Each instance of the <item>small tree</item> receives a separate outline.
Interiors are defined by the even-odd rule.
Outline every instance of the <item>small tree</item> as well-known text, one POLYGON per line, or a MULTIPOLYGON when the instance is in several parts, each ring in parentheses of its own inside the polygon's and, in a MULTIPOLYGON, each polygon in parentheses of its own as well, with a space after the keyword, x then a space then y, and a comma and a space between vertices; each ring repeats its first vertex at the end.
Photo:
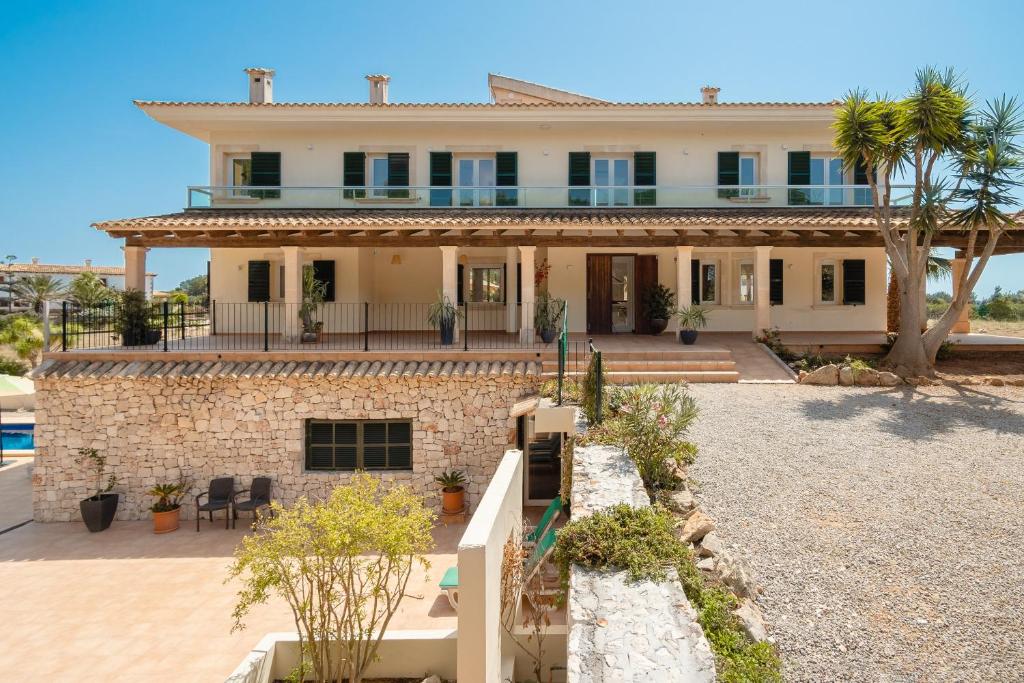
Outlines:
POLYGON ((937 353, 961 313, 995 249, 1002 233, 1015 225, 1013 217, 1004 210, 1019 203, 1010 192, 1020 184, 1024 169, 1018 138, 1024 130, 1022 111, 1016 100, 1004 98, 989 103, 982 109, 975 108, 962 82, 954 72, 925 68, 917 72, 915 85, 903 100, 871 99, 862 91, 852 91, 836 113, 834 145, 843 157, 846 169, 864 168, 870 188, 874 220, 880 231, 900 294, 899 334, 884 362, 901 375, 931 375, 937 353), (945 231, 961 233, 965 266, 955 284, 956 296, 941 318, 928 331, 921 331, 921 291, 927 273, 930 250, 935 237, 945 231), (892 184, 906 171, 912 182, 910 205, 905 215, 891 200, 892 184), (949 183, 938 175, 944 166, 950 167, 954 179, 949 183))
POLYGON ((94 272, 86 271, 74 278, 68 288, 68 294, 75 303, 84 308, 92 308, 111 301, 115 298, 114 294, 100 279, 94 272))
POLYGON ((0 343, 11 346, 19 358, 28 362, 34 366, 44 343, 44 338, 39 321, 30 315, 15 315, 5 317, 0 323, 0 343))
POLYGON ((15 297, 29 303, 37 314, 41 314, 44 301, 60 300, 65 294, 67 289, 55 278, 48 275, 38 275, 22 278, 13 285, 13 290, 15 297))
POLYGON ((94 473, 95 481, 95 493, 89 498, 99 500, 103 494, 111 491, 117 483, 117 478, 114 474, 110 474, 104 484, 104 477, 107 466, 107 457, 94 448, 80 448, 75 460, 78 465, 92 469, 94 473))
POLYGON ((430 567, 425 555, 434 547, 431 532, 434 515, 405 485, 383 492, 379 480, 360 472, 347 485, 335 487, 326 501, 310 502, 304 497, 287 510, 275 502, 271 507, 273 515, 259 517, 256 533, 245 537, 236 551, 229 578, 242 577, 243 583, 234 612, 234 629, 244 628, 243 620, 255 604, 265 603, 272 592, 282 597, 291 608, 300 643, 301 659, 296 674, 301 681, 309 672, 318 683, 344 680, 360 683, 369 664, 374 661, 381 640, 405 593, 414 566, 430 567))
POLYGON ((206 275, 199 275, 183 281, 177 286, 176 290, 184 292, 188 295, 189 300, 199 302, 206 302, 207 295, 208 279, 206 275))

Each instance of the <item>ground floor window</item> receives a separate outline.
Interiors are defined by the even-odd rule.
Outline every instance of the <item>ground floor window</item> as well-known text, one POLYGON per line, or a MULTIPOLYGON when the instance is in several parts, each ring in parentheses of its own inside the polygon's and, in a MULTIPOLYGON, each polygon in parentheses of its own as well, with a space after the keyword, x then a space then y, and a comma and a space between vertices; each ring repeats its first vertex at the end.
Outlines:
POLYGON ((504 301, 503 290, 503 268, 499 266, 474 266, 469 269, 469 302, 494 302, 499 303, 504 301))
POLYGON ((739 298, 738 300, 740 304, 754 304, 754 266, 753 262, 747 261, 743 261, 738 264, 739 286, 739 298))
POLYGON ((718 276, 717 263, 711 262, 701 262, 700 268, 701 272, 700 282, 701 286, 701 303, 712 304, 717 303, 717 282, 718 276))
POLYGON ((412 470, 411 420, 359 421, 306 420, 306 470, 329 470, 352 471, 359 469, 372 470, 412 470))
POLYGON ((836 303, 836 280, 837 264, 833 261, 823 261, 820 265, 819 303, 826 304, 832 304, 836 303))

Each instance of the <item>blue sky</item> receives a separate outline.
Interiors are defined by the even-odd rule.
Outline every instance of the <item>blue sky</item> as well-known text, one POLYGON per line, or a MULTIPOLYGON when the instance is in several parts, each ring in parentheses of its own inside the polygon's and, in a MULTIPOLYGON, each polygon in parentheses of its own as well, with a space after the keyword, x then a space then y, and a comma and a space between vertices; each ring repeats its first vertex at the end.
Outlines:
MULTIPOLYGON (((614 100, 695 100, 705 82, 722 87, 722 100, 828 100, 857 85, 881 92, 902 93, 920 64, 953 65, 967 76, 979 98, 1023 93, 1024 65, 1019 46, 1023 12, 1017 2, 892 1, 826 2, 642 2, 523 0, 515 2, 259 2, 62 1, 7 3, 0 29, 4 96, 0 116, 6 162, 0 165, 0 253, 55 262, 120 263, 120 243, 88 227, 95 220, 173 212, 183 208, 186 185, 207 183, 207 146, 148 119, 130 103, 132 99, 239 100, 247 96, 243 67, 256 65, 276 68, 275 96, 278 101, 362 101, 365 97, 364 73, 383 72, 392 75, 392 101, 485 101, 488 70, 614 100)), ((157 288, 172 288, 183 278, 206 271, 203 250, 153 250, 148 265, 159 273, 157 288)), ((987 295, 996 284, 1010 290, 1024 289, 1024 255, 995 258, 977 290, 987 295)))

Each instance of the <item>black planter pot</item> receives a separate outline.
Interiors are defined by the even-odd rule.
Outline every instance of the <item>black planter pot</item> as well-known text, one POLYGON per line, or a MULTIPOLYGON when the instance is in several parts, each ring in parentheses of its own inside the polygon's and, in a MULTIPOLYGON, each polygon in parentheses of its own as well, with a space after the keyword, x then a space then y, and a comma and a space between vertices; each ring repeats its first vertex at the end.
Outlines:
POLYGON ((100 495, 99 499, 93 497, 80 501, 80 510, 84 523, 90 532, 99 532, 109 527, 115 516, 119 500, 119 494, 113 493, 105 493, 100 495))
POLYGON ((128 328, 123 331, 122 336, 122 346, 129 346, 152 345, 159 342, 162 334, 160 330, 156 330, 133 328, 128 328))
POLYGON ((443 322, 439 328, 442 345, 451 345, 454 341, 454 322, 445 324, 443 322))
POLYGON ((556 335, 556 330, 553 328, 548 328, 544 329, 540 329, 539 333, 543 342, 546 343, 551 343, 555 339, 556 335))
POLYGON ((669 322, 667 319, 661 319, 653 318, 649 320, 650 328, 650 333, 653 335, 660 335, 666 330, 669 322))
POLYGON ((698 337, 698 332, 695 330, 679 330, 679 336, 680 342, 686 345, 693 345, 696 341, 698 337))

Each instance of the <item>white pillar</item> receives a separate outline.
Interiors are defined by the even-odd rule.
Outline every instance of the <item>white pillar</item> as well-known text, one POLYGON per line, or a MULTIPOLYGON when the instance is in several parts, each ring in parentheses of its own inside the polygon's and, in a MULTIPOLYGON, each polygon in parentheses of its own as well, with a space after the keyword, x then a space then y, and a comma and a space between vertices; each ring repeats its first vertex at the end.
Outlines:
MULTIPOLYGON (((281 332, 285 339, 291 341, 298 340, 301 334, 301 324, 299 316, 299 309, 302 303, 302 253, 300 248, 296 246, 282 246, 284 261, 284 303, 283 312, 280 316, 281 332)), ((272 314, 271 319, 275 319, 272 314)))
POLYGON ((506 330, 509 334, 518 331, 518 303, 516 299, 517 281, 516 266, 518 262, 518 251, 516 247, 506 247, 506 261, 505 268, 506 274, 505 291, 507 320, 506 321, 506 330))
MULTIPOLYGON (((457 266, 458 246, 440 246, 442 253, 442 295, 454 305, 458 305, 458 270, 457 266)), ((455 324, 454 339, 458 340, 461 326, 460 324, 455 324)))
POLYGON ((771 328, 770 292, 770 255, 772 247, 768 246, 755 246, 755 295, 754 299, 755 307, 755 323, 752 334, 755 338, 761 335, 763 331, 771 328))
POLYGON ((138 290, 146 293, 146 281, 145 277, 146 269, 146 256, 147 248, 139 246, 126 246, 124 248, 125 270, 125 290, 138 290))
POLYGON ((535 290, 534 279, 536 246, 519 246, 522 280, 521 286, 522 300, 522 323, 520 331, 521 340, 525 342, 532 342, 534 337, 534 324, 535 290))
MULTIPOLYGON (((954 258, 951 263, 952 269, 952 295, 955 299, 958 293, 960 279, 967 264, 966 259, 962 258, 954 258)), ((958 319, 954 324, 951 330, 954 333, 970 333, 971 329, 971 325, 969 317, 971 308, 969 301, 964 307, 958 319)))
MULTIPOLYGON (((693 246, 677 246, 676 251, 676 304, 678 309, 689 307, 692 301, 692 270, 693 246)), ((678 322, 676 322, 676 329, 678 329, 678 322)))

